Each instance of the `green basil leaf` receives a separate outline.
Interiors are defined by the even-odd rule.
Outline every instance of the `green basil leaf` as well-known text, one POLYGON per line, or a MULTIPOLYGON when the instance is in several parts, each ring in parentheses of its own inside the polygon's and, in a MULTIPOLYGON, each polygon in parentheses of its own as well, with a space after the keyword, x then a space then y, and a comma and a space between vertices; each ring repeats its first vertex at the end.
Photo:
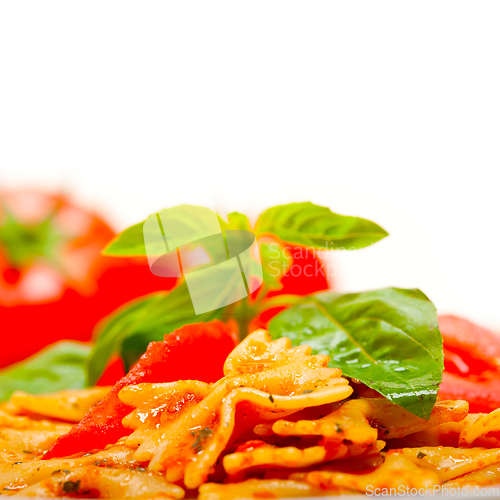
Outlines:
POLYGON ((17 389, 36 394, 48 393, 70 388, 83 388, 85 384, 85 361, 90 351, 90 346, 74 342, 63 341, 52 345, 30 358, 24 361, 0 371, 0 401, 8 399, 17 389))
POLYGON ((370 245, 386 237, 388 233, 378 225, 368 220, 357 217, 344 216, 332 212, 329 208, 316 205, 308 202, 277 206, 269 209, 262 213, 257 222, 255 230, 256 234, 271 233, 276 235, 285 242, 316 248, 333 249, 359 249, 370 245))
MULTIPOLYGON (((175 227, 175 235, 191 234, 193 227, 196 233, 196 227, 212 227, 214 212, 208 208, 190 205, 180 205, 172 208, 161 210, 166 212, 165 217, 171 220, 175 227)), ((126 229, 115 237, 105 248, 102 253, 106 255, 119 256, 143 256, 147 255, 144 240, 144 221, 143 221, 126 229)), ((243 215, 235 212, 230 215, 234 222, 230 223, 224 221, 221 217, 217 216, 220 226, 222 230, 230 229, 232 225, 237 224, 239 225, 244 224, 243 215)), ((147 231, 155 231, 151 226, 146 228, 147 231)), ((151 240, 155 240, 158 237, 153 233, 151 240)))
POLYGON ((145 247, 143 230, 144 220, 126 229, 115 237, 111 241, 103 250, 101 254, 113 256, 147 256, 145 247))
POLYGON ((359 380, 417 416, 428 419, 432 410, 442 378, 443 364, 442 337, 439 331, 436 310, 433 304, 419 289, 408 289, 387 288, 367 292, 344 294, 325 292, 309 298, 309 303, 293 307, 279 314, 271 321, 269 329, 273 338, 289 337, 294 345, 306 344, 312 347, 314 353, 328 354, 331 358, 330 365, 341 368, 345 375, 359 380))
POLYGON ((170 292, 156 292, 125 304, 101 322, 98 327, 96 341, 87 361, 87 377, 89 385, 93 385, 100 377, 104 371, 111 357, 115 354, 121 355, 127 370, 145 352, 148 345, 151 341, 163 340, 164 336, 186 324, 221 319, 225 308, 220 309, 196 316, 187 285, 183 282, 170 292))

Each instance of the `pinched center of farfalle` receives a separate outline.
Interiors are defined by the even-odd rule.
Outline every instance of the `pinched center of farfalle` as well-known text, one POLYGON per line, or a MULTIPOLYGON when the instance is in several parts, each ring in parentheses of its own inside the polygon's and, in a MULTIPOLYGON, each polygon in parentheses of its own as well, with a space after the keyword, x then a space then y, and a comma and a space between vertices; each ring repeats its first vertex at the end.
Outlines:
MULTIPOLYGON (((306 356, 311 357, 311 348, 307 345, 292 347, 289 339, 285 337, 280 338, 271 342, 268 333, 264 330, 258 330, 244 339, 231 353, 227 358, 224 367, 224 375, 228 376, 240 374, 250 374, 260 372, 286 364, 295 358, 298 358, 306 356)), ((315 358, 324 361, 325 356, 316 356, 315 358)))
POLYGON ((379 439, 396 439, 449 422, 460 422, 466 417, 468 410, 468 404, 464 401, 439 401, 434 407, 429 420, 422 419, 410 413, 401 407, 384 398, 368 398, 364 399, 354 399, 344 403, 340 408, 319 419, 289 421, 280 419, 272 423, 259 424, 255 430, 258 435, 265 435, 294 436, 298 437, 311 436, 321 436, 331 444, 349 443, 362 446, 371 446, 379 439))
POLYGON ((308 407, 313 407, 344 400, 352 394, 352 389, 341 375, 341 370, 328 367, 329 357, 324 355, 311 355, 311 349, 306 346, 292 347, 290 341, 284 337, 273 342, 266 331, 260 329, 249 336, 228 355, 224 368, 225 377, 214 384, 206 384, 196 381, 182 381, 165 384, 143 384, 124 388, 118 396, 126 404, 136 408, 122 423, 135 431, 126 440, 127 445, 136 448, 135 459, 141 462, 148 462, 151 470, 164 471, 168 482, 184 481, 186 488, 195 488, 202 484, 213 471, 219 457, 229 444, 252 429, 259 423, 279 419, 308 407))

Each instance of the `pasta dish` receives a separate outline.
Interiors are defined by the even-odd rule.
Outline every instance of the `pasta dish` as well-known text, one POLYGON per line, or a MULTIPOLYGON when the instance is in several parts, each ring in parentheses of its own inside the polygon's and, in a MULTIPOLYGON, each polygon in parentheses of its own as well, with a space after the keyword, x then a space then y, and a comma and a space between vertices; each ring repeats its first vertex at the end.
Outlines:
POLYGON ((42 459, 58 438, 70 430, 71 425, 60 420, 78 422, 88 409, 106 396, 110 388, 90 388, 37 396, 17 392, 0 410, 1 444, 0 487, 3 494, 42 497, 109 498, 182 498, 195 492, 201 500, 241 498, 273 498, 363 492, 373 489, 444 487, 496 484, 500 477, 500 409, 487 414, 469 414, 467 401, 438 401, 428 420, 419 418, 384 398, 374 395, 343 377, 340 369, 328 367, 328 355, 312 355, 308 346, 292 347, 287 337, 272 341, 267 331, 257 330, 238 345, 224 361, 224 377, 214 383, 186 380, 164 383, 144 383, 124 387, 118 394, 120 401, 132 409, 123 420, 123 426, 132 432, 102 449, 67 457, 42 459))
POLYGON ((233 211, 226 220, 206 207, 187 205, 164 209, 113 237, 95 220, 99 235, 89 250, 101 252, 103 240, 108 242, 99 257, 115 259, 113 275, 123 274, 118 288, 137 288, 125 302, 118 302, 95 322, 86 317, 89 296, 98 310, 104 305, 90 294, 99 287, 92 277, 102 262, 86 274, 68 264, 85 254, 86 236, 68 236, 59 217, 67 205, 59 200, 38 225, 23 226, 10 211, 0 235, 0 261, 10 265, 0 276, 0 325, 7 333, 7 348, 0 352, 0 495, 45 498, 102 498, 231 500, 241 498, 264 499, 352 494, 383 495, 476 492, 500 484, 500 336, 463 318, 441 314, 422 290, 392 287, 351 293, 336 291, 315 251, 365 248, 389 235, 379 224, 357 217, 344 216, 308 202, 276 206, 263 211, 253 226, 245 215, 233 211), (53 273, 63 272, 69 288, 60 303, 17 304, 26 280, 47 252, 45 265, 53 265, 60 251, 53 273), (70 337, 81 321, 89 321, 88 337, 70 337), (152 290, 138 288, 143 276, 161 278, 152 290), (54 329, 59 309, 70 319, 54 329))

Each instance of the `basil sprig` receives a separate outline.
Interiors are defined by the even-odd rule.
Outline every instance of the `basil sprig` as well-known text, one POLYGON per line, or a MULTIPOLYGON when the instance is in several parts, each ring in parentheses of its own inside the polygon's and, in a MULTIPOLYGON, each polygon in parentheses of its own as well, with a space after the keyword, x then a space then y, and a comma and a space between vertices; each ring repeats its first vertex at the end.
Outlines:
MULTIPOLYGON (((9 372, 9 388, 26 388, 32 391, 47 392, 65 387, 82 386, 84 369, 88 384, 94 384, 100 377, 113 356, 118 355, 122 358, 127 369, 144 353, 149 342, 163 339, 164 335, 188 323, 233 318, 239 323, 241 336, 246 335, 249 322, 263 311, 277 305, 289 305, 297 303, 298 296, 277 296, 270 299, 266 297, 267 292, 281 289, 281 279, 292 263, 289 253, 285 251, 285 245, 305 245, 315 248, 363 248, 383 238, 388 235, 380 226, 368 220, 332 213, 328 208, 308 203, 296 203, 267 209, 258 219, 254 228, 245 215, 237 212, 229 213, 227 221, 217 215, 223 236, 227 230, 244 230, 252 232, 257 236, 261 256, 263 273, 263 284, 255 296, 202 315, 196 315, 185 282, 181 280, 176 288, 169 292, 157 292, 129 302, 101 321, 94 333, 95 341, 91 351, 81 352, 75 367, 75 376, 56 378, 57 383, 51 384, 39 382, 39 388, 27 383, 24 369, 30 362, 18 366, 15 371, 9 372), (15 379, 20 381, 16 387, 15 379)), ((102 253, 115 256, 147 256, 144 240, 144 221, 124 230, 109 243, 102 253)), ((175 234, 189 234, 192 222, 204 221, 212 228, 214 213, 206 208, 189 205, 180 205, 170 213, 175 215, 175 234)), ((213 254, 211 247, 205 247, 209 255, 213 254)), ((59 370, 57 359, 53 369, 59 370)), ((145 231, 153 230, 148 225, 145 231)))
MULTIPOLYGON (((281 279, 291 264, 291 259, 285 250, 283 241, 292 244, 309 244, 313 247, 335 248, 328 242, 341 240, 343 234, 350 248, 360 248, 383 238, 388 234, 376 224, 364 219, 334 214, 328 208, 308 203, 296 203, 267 209, 259 218, 254 229, 245 215, 237 212, 229 213, 227 222, 217 214, 220 227, 223 233, 227 230, 247 230, 259 236, 277 236, 278 239, 263 238, 259 243, 263 272, 263 284, 256 300, 250 301, 246 298, 236 304, 202 315, 196 316, 184 281, 171 292, 157 293, 135 300, 123 306, 103 321, 96 331, 96 342, 88 361, 88 380, 91 384, 98 380, 113 354, 121 355, 127 369, 144 352, 149 342, 162 339, 164 335, 185 324, 220 318, 234 317, 240 325, 241 334, 245 335, 247 326, 250 320, 268 307, 263 299, 266 292, 281 289, 281 279), (307 215, 307 221, 297 215, 301 210, 307 215)), ((129 227, 113 239, 104 250, 103 254, 118 256, 146 255, 143 230, 144 221, 129 227)), ((206 221, 208 226, 213 219, 213 212, 206 208, 189 205, 175 206, 175 224, 180 233, 189 229, 194 221, 206 221)))
POLYGON ((304 299, 304 303, 280 313, 270 323, 269 330, 273 338, 289 337, 294 345, 306 344, 312 347, 314 353, 321 353, 330 355, 330 365, 341 368, 344 374, 360 381, 417 416, 428 420, 435 402, 438 389, 442 379, 443 364, 442 338, 439 331, 436 310, 433 304, 419 289, 386 288, 365 292, 344 294, 325 292, 304 299))
MULTIPOLYGON (((393 288, 345 294, 327 292, 305 297, 282 295, 267 299, 266 292, 281 289, 281 278, 292 263, 284 248, 286 244, 325 249, 356 249, 368 246, 386 237, 388 233, 375 223, 362 218, 339 215, 327 208, 306 202, 273 207, 262 213, 253 228, 245 215, 236 212, 229 214, 227 222, 217 215, 223 237, 228 229, 254 232, 258 239, 263 269, 263 285, 255 296, 204 314, 196 316, 186 284, 182 279, 171 292, 157 292, 129 302, 102 321, 95 332, 96 341, 90 353, 86 347, 67 343, 60 344, 25 363, 0 373, 0 398, 7 398, 13 390, 26 388, 33 392, 48 392, 67 387, 82 387, 85 368, 88 384, 95 384, 113 356, 119 354, 128 369, 146 349, 149 342, 160 340, 167 334, 188 323, 233 318, 237 319, 243 336, 250 320, 269 308, 283 305, 290 307, 272 320, 269 327, 272 338, 289 337, 294 345, 306 344, 312 346, 313 352, 329 354, 331 366, 340 367, 346 376, 359 380, 412 413, 427 419, 434 405, 443 370, 442 338, 439 331, 435 307, 421 291, 393 288)), ((206 221, 208 227, 213 227, 214 215, 209 209, 183 204, 169 212, 173 226, 169 228, 174 235, 191 234, 192 224, 206 221)), ((125 230, 112 240, 103 253, 118 256, 146 255, 144 240, 144 222, 125 230)), ((206 250, 210 256, 214 253, 210 246, 206 250)))
MULTIPOLYGON (((291 244, 308 246, 314 248, 337 249, 359 249, 370 245, 379 241, 388 235, 386 231, 374 222, 358 217, 345 216, 334 213, 328 208, 308 202, 304 202, 277 206, 267 209, 260 215, 254 228, 251 227, 247 217, 241 213, 235 212, 229 214, 227 223, 222 217, 218 216, 219 223, 222 231, 229 229, 244 229, 252 231, 257 235, 271 234, 276 236, 283 241, 291 244)), ((146 255, 143 230, 144 221, 128 228, 114 238, 103 251, 104 255, 125 256, 135 256, 146 255)), ((176 214, 185 215, 177 220, 181 231, 183 226, 188 227, 193 219, 209 221, 211 211, 203 207, 184 205, 177 207, 176 214)))
MULTIPOLYGON (((145 220, 126 229, 115 237, 110 242, 104 249, 102 253, 105 255, 118 256, 146 256, 147 254, 144 239, 144 228, 148 231, 154 229, 144 225, 145 220)), ((169 209, 168 213, 175 228, 175 233, 179 235, 196 233, 197 231, 192 231, 193 226, 202 227, 213 228, 214 224, 214 212, 207 208, 199 206, 187 205, 180 205, 169 209)), ((221 217, 217 215, 217 220, 222 231, 230 229, 250 229, 247 217, 237 212, 234 212, 229 215, 229 222, 227 222, 221 217)), ((159 249, 163 249, 163 244, 159 249)))

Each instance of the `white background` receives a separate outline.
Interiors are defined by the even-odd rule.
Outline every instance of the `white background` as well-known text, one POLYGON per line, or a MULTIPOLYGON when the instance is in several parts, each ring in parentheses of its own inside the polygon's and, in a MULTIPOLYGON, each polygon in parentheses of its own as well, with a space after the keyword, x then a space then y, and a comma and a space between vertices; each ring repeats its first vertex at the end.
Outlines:
POLYGON ((344 214, 364 216, 380 223, 392 236, 368 249, 334 254, 337 285, 347 291, 386 286, 420 287, 443 312, 454 312, 500 330, 499 200, 500 130, 500 2, 423 1, 398 2, 190 1, 181 2, 67 1, 1 2, 0 9, 0 186, 38 186, 67 190, 84 204, 104 212, 118 230, 140 220, 162 207, 183 199, 185 191, 209 189, 220 211, 241 210, 255 216, 261 209, 280 202, 311 200, 344 214))

